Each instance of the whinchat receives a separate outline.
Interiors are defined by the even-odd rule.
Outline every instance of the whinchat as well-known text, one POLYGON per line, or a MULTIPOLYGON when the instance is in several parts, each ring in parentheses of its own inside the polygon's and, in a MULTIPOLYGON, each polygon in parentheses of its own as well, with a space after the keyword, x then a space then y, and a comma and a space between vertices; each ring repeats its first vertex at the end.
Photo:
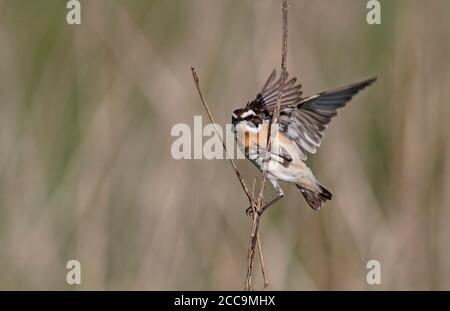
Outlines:
POLYGON ((283 197, 284 193, 277 181, 283 181, 295 184, 309 205, 315 210, 319 210, 326 200, 331 200, 332 196, 331 192, 321 185, 305 163, 308 153, 314 154, 324 138, 324 131, 331 120, 337 113, 337 109, 343 107, 357 93, 374 82, 376 78, 369 79, 333 90, 323 92, 307 97, 302 97, 301 84, 297 84, 297 78, 288 79, 287 72, 283 78, 276 79, 276 73, 274 70, 258 95, 243 108, 235 110, 232 115, 233 131, 239 147, 245 155, 261 172, 267 163, 268 178, 278 192, 278 196, 264 205, 263 210, 283 197), (277 126, 272 126, 271 133, 273 137, 271 151, 267 150, 267 141, 269 125, 273 120, 274 112, 277 102, 281 85, 283 85, 281 92, 281 101, 277 126))

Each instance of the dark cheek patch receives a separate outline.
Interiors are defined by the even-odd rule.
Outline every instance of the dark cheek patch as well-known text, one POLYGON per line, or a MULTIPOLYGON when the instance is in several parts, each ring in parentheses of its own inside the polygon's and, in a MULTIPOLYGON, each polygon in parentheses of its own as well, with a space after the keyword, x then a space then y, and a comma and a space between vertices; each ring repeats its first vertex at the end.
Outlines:
POLYGON ((257 126, 261 124, 262 123, 260 118, 256 117, 255 116, 252 120, 253 123, 257 126))

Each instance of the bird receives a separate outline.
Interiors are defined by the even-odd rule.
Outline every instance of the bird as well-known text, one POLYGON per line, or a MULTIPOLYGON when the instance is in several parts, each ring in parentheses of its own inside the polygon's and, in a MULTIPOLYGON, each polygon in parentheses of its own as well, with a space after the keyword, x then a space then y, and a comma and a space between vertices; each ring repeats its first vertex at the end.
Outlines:
MULTIPOLYGON (((240 108, 233 111, 231 128, 238 146, 245 155, 261 172, 267 167, 268 173, 267 177, 277 192, 277 196, 262 205, 258 212, 262 211, 275 203, 284 196, 284 192, 279 183, 281 181, 294 184, 312 209, 318 211, 322 208, 325 202, 332 199, 332 193, 319 182, 305 162, 309 154, 315 154, 323 141, 325 131, 332 118, 337 115, 337 110, 351 100, 353 96, 376 81, 375 77, 335 89, 322 92, 303 98, 302 86, 295 77, 290 79, 286 70, 277 80, 276 69, 270 75, 261 90, 252 101, 248 101, 244 108, 240 108), (279 116, 277 122, 272 125, 279 94, 281 88, 281 102, 279 108, 279 116), (272 145, 269 152, 268 144, 269 126, 272 139, 272 145)), ((246 211, 247 214, 252 213, 253 209, 249 207, 246 211)))

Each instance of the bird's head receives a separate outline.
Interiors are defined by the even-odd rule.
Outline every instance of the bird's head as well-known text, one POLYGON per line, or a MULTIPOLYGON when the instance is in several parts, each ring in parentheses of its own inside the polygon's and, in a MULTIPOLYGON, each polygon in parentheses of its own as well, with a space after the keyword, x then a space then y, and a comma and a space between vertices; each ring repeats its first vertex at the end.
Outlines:
POLYGON ((232 114, 232 120, 233 130, 236 130, 236 126, 240 124, 242 124, 246 126, 257 128, 259 125, 263 123, 264 119, 264 113, 260 111, 255 111, 249 107, 245 107, 245 108, 236 109, 232 114))

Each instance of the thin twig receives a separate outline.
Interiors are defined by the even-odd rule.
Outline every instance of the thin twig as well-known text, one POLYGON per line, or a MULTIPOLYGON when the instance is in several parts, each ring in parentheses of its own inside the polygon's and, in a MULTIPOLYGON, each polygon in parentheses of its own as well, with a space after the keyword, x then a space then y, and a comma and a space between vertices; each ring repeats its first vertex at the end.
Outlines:
MULTIPOLYGON (((191 67, 193 78, 203 105, 207 112, 208 116, 214 127, 217 136, 218 136, 222 143, 223 148, 227 155, 229 155, 225 144, 222 137, 220 135, 213 117, 205 100, 201 91, 198 77, 194 68, 191 67)), ((253 211, 255 210, 256 204, 254 197, 256 182, 256 176, 253 181, 252 194, 250 194, 244 180, 243 180, 242 176, 238 170, 236 165, 233 160, 230 156, 228 156, 229 160, 241 184, 241 185, 249 200, 250 205, 253 211)), ((259 234, 258 233, 257 239, 260 259, 262 272, 264 280, 264 289, 269 285, 264 260, 259 234)))
POLYGON ((224 151, 225 151, 230 162, 240 182, 243 189, 247 196, 251 206, 253 206, 253 202, 252 197, 244 180, 241 174, 238 170, 236 165, 232 158, 229 154, 223 139, 220 135, 213 117, 205 100, 201 91, 198 77, 194 67, 191 67, 191 70, 193 77, 195 83, 201 100, 204 107, 205 108, 209 118, 213 125, 217 136, 218 136, 222 143, 224 151))
MULTIPOLYGON (((207 112, 208 116, 214 127, 216 134, 219 138, 230 162, 250 203, 253 214, 252 229, 248 254, 248 263, 245 287, 246 290, 252 290, 252 286, 251 282, 255 250, 256 244, 258 247, 262 272, 264 280, 264 289, 269 285, 268 281, 261 244, 259 232, 259 224, 262 210, 261 207, 263 201, 265 184, 267 179, 268 171, 268 161, 266 160, 264 164, 263 176, 261 182, 260 189, 257 201, 255 203, 254 193, 256 182, 254 178, 252 193, 251 195, 235 163, 229 155, 223 139, 219 133, 217 126, 201 91, 198 77, 194 68, 191 67, 193 78, 203 105, 207 112)), ((272 121, 269 125, 267 137, 267 153, 270 154, 272 143, 272 127, 278 120, 286 71, 287 47, 287 24, 288 0, 282 0, 282 19, 283 23, 282 46, 281 75, 280 88, 278 92, 277 102, 272 121)))
MULTIPOLYGON (((265 265, 265 263, 262 249, 262 245, 259 232, 257 234, 257 241, 259 253, 259 255, 261 267, 264 283, 264 289, 268 288, 269 282, 265 265)), ((255 192, 257 177, 255 176, 253 180, 252 191, 252 199, 254 203, 255 201, 255 192)), ((252 208, 253 212, 255 212, 255 209, 253 205, 252 208)))
MULTIPOLYGON (((255 249, 259 234, 258 234, 260 219, 260 211, 264 195, 264 190, 268 174, 268 167, 269 161, 265 160, 264 165, 263 176, 261 181, 259 194, 255 209, 253 209, 253 217, 252 228, 247 258, 248 262, 245 286, 245 290, 252 290, 252 273, 255 249)), ((267 154, 270 154, 272 143, 272 135, 271 130, 273 125, 277 124, 282 97, 282 94, 286 72, 287 56, 287 18, 289 5, 287 0, 282 0, 282 42, 281 65, 281 74, 280 87, 278 91, 277 103, 274 112, 272 121, 269 125, 267 137, 267 154)))
POLYGON ((288 5, 287 0, 283 0, 282 14, 283 26, 282 47, 281 70, 281 74, 280 87, 278 91, 277 102, 274 112, 272 120, 269 124, 267 138, 267 154, 269 154, 269 159, 265 159, 264 163, 264 167, 263 176, 261 181, 260 190, 258 198, 257 205, 258 210, 261 208, 263 196, 264 196, 264 190, 268 174, 268 165, 270 161, 270 154, 272 146, 273 139, 272 134, 272 127, 277 124, 279 115, 279 111, 281 103, 283 93, 284 83, 286 72, 287 43, 287 19, 288 5))
POLYGON ((266 270, 264 258, 262 249, 260 235, 258 231, 257 236, 257 243, 259 251, 259 255, 262 272, 264 283, 264 289, 267 289, 269 285, 269 282, 267 274, 267 270, 266 270))

